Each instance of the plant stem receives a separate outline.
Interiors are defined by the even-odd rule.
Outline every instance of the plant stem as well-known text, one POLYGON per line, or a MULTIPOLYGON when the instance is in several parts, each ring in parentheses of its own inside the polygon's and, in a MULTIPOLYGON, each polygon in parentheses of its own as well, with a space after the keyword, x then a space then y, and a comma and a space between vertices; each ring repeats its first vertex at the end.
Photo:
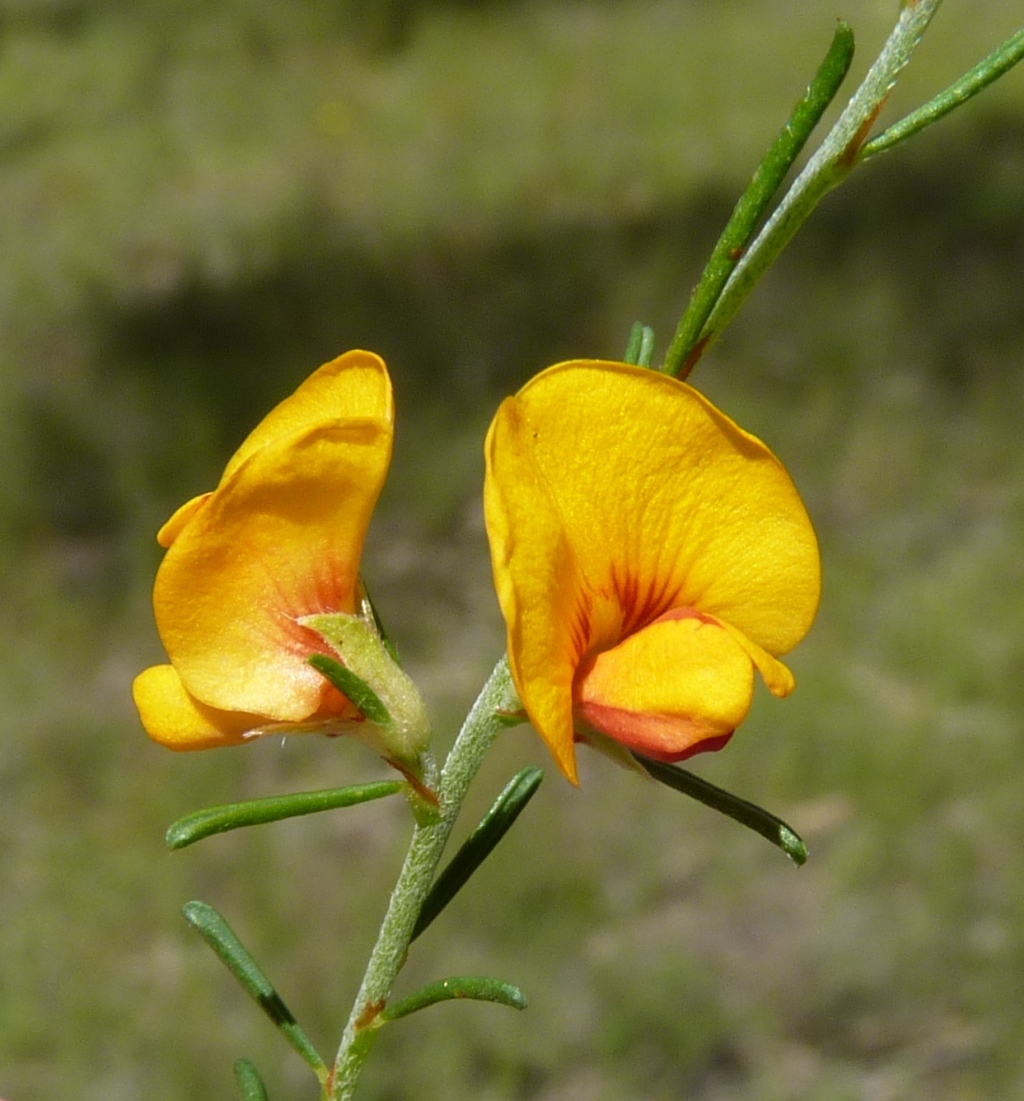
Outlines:
POLYGON ((506 659, 502 658, 494 669, 466 719, 441 772, 438 790, 440 820, 416 827, 338 1051, 333 1070, 322 1095, 325 1101, 351 1101, 364 1063, 379 1032, 380 1018, 407 952, 422 904, 430 889, 435 872, 470 785, 491 745, 504 726, 497 712, 512 710, 516 705, 506 659))
POLYGON ((721 333, 735 315, 750 292, 826 193, 842 181, 858 162, 858 153, 897 79, 941 4, 941 0, 905 0, 895 26, 877 59, 829 133, 796 180, 731 275, 700 336, 701 349, 705 350, 721 333))

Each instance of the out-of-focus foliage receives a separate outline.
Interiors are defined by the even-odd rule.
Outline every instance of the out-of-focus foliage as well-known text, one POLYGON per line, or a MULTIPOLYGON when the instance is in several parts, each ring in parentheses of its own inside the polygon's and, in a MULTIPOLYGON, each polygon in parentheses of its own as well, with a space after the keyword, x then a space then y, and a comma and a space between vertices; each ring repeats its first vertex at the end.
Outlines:
MULTIPOLYGON (((399 415, 396 461, 365 559, 372 593, 445 733, 464 711, 503 645, 479 516, 482 434, 499 397, 559 357, 620 354, 634 318, 654 325, 663 345, 728 209, 825 48, 836 11, 774 0, 555 0, 517 3, 326 0, 8 0, 0 5, 0 816, 0 1095, 18 1101, 60 1097, 202 1101, 232 1095, 232 1059, 253 1056, 276 1098, 313 1096, 312 1083, 178 916, 185 899, 204 896, 227 916, 323 1048, 339 1034, 408 832, 403 807, 381 804, 226 836, 168 855, 161 834, 171 818, 206 803, 376 778, 378 765, 356 745, 299 741, 182 759, 147 743, 127 698, 131 675, 160 656, 148 608, 157 526, 180 501, 208 486, 248 427, 319 362, 359 344, 382 351, 395 377, 399 415)), ((786 703, 759 707, 726 753, 699 763, 706 776, 785 813, 811 842, 811 864, 798 872, 756 837, 589 757, 578 793, 551 777, 489 865, 413 949, 407 982, 485 970, 524 986, 531 1008, 513 1019, 481 1006, 447 1005, 389 1028, 366 1075, 368 1097, 565 1099, 976 1099, 1024 1096, 1022 729, 1024 461, 1021 454, 1024 230, 1024 83, 1018 72, 911 146, 868 166, 823 206, 692 381, 778 452, 800 486, 823 540, 826 594, 817 626, 792 661, 799 689, 786 703)), ((893 100, 892 115, 928 96, 1016 28, 1018 3, 948 0, 893 100)), ((500 743, 475 795, 481 813, 514 769, 545 757, 534 735, 520 727, 500 743)), ((858 29, 862 72, 896 5, 856 0, 842 13, 858 29)))

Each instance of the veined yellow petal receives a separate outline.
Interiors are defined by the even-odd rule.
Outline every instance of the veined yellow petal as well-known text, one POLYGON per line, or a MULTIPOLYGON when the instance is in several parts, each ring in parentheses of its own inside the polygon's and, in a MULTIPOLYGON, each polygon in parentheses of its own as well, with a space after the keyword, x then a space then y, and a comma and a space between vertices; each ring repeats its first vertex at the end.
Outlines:
POLYGON ((671 614, 626 638, 623 642, 588 659, 579 670, 575 690, 578 713, 589 725, 645 756, 665 761, 681 760, 711 740, 717 749, 747 715, 752 697, 753 669, 751 658, 730 632, 708 616, 671 614))
MULTIPOLYGON (((691 387, 653 371, 610 362, 576 361, 552 367, 529 382, 514 399, 521 434, 527 441, 540 479, 547 486, 590 592, 616 600, 628 617, 613 633, 627 634, 676 606, 692 606, 729 623, 773 655, 787 652, 806 634, 816 610, 821 583, 816 537, 798 494, 783 466, 761 442, 742 430, 691 387)), ((594 637, 590 644, 601 647, 619 639, 594 637)))
POLYGON ((308 655, 326 648, 321 638, 296 622, 304 615, 355 610, 358 566, 366 530, 386 473, 391 451, 391 424, 389 418, 335 419, 264 443, 239 464, 181 530, 167 552, 156 579, 154 601, 158 629, 169 657, 190 695, 213 708, 259 714, 272 721, 301 722, 318 711, 326 691, 326 682, 307 662, 308 655))
POLYGON ((189 694, 171 665, 158 665, 146 669, 134 679, 132 693, 143 727, 152 739, 174 750, 196 750, 243 743, 246 732, 259 726, 265 721, 262 717, 238 712, 225 712, 204 705, 189 694))

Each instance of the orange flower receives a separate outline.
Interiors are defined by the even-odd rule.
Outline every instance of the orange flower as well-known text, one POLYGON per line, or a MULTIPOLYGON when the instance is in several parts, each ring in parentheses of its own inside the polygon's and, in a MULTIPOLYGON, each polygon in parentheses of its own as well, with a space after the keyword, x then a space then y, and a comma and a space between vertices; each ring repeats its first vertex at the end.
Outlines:
POLYGON ((174 749, 197 749, 240 743, 253 732, 280 724, 335 733, 364 718, 355 706, 307 662, 313 653, 339 657, 324 635, 303 623, 306 616, 360 612, 359 564, 364 537, 390 461, 393 432, 393 405, 390 381, 383 361, 368 351, 352 351, 322 366, 255 428, 229 462, 217 488, 181 506, 158 533, 158 541, 168 549, 155 580, 154 607, 158 630, 171 663, 148 668, 135 679, 132 692, 145 730, 155 740, 174 749))
POLYGON ((739 428, 691 387, 653 371, 615 363, 574 360, 542 372, 499 408, 486 440, 485 515, 497 592, 507 627, 510 669, 523 706, 565 775, 576 783, 576 739, 669 762, 724 745, 750 708, 755 667, 773 694, 784 697, 795 687, 792 674, 777 658, 799 643, 813 620, 820 592, 820 564, 815 536, 799 496, 784 468, 762 443, 739 428))

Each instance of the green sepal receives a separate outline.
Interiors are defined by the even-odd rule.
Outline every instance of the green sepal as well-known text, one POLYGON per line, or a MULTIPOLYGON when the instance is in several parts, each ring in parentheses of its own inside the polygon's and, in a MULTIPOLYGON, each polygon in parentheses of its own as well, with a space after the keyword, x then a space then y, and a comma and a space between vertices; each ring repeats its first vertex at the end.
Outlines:
POLYGON ((313 1068, 321 1082, 325 1081, 328 1072, 324 1062, 274 987, 228 924, 213 906, 195 899, 185 904, 182 913, 217 955, 240 984, 275 1025, 293 1049, 313 1068))
POLYGON ((656 780, 728 816, 762 836, 781 849, 798 866, 803 865, 809 856, 807 846, 795 831, 783 820, 770 812, 721 788, 677 766, 655 761, 633 754, 644 770, 656 780))
POLYGON ((422 906, 410 940, 417 938, 443 910, 476 871, 501 840, 538 789, 543 778, 543 770, 530 766, 518 772, 499 795, 490 809, 432 885, 422 906))
POLYGON ((420 776, 422 771, 421 755, 429 744, 431 731, 424 703, 415 685, 393 658, 393 649, 386 644, 379 632, 374 618, 342 613, 331 613, 301 617, 299 624, 318 633, 339 659, 316 653, 307 660, 359 708, 366 721, 349 724, 347 731, 372 745, 387 758, 401 764, 413 775, 420 776))
POLYGON ((180 849, 211 835, 253 825, 263 824, 322 811, 352 806, 398 793, 406 786, 403 782, 395 780, 361 785, 278 796, 206 808, 182 817, 170 826, 165 837, 168 847, 173 850, 180 849))
POLYGON ((519 988, 503 981, 484 977, 454 977, 426 985, 411 995, 384 1009, 378 1017, 380 1023, 390 1022, 437 1003, 450 1000, 475 1000, 501 1004, 519 1010, 525 1009, 527 1005, 526 997, 519 988))
POLYGON ((385 630, 383 622, 361 577, 359 581, 360 609, 362 618, 373 623, 376 631, 389 655, 396 665, 402 666, 397 648, 385 630))
POLYGON ((370 722, 382 726, 392 722, 390 713, 370 686, 358 676, 335 659, 323 654, 313 654, 308 659, 309 664, 319 672, 360 710, 370 722))
POLYGON ((268 1101, 267 1091, 257 1069, 248 1059, 238 1059, 234 1065, 234 1073, 242 1101, 268 1101))

